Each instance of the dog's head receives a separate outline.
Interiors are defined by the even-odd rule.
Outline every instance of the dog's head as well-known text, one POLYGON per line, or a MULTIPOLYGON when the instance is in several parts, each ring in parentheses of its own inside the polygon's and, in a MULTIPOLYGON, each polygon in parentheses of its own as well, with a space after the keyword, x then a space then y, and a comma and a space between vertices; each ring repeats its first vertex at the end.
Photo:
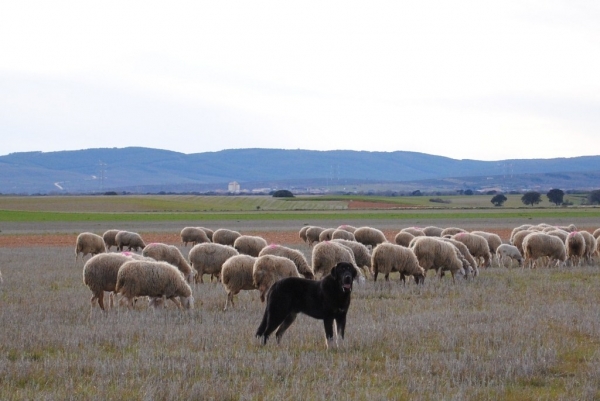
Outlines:
POLYGON ((344 292, 351 292, 352 290, 353 280, 357 277, 357 272, 354 266, 350 263, 345 262, 341 262, 331 269, 331 274, 339 284, 344 292))

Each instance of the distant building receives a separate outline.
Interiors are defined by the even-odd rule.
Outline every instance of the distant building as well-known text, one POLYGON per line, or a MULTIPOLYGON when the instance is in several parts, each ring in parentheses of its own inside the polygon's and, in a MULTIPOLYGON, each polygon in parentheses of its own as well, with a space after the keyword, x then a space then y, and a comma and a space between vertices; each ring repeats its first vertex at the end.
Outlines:
POLYGON ((234 181, 228 184, 228 192, 233 193, 239 193, 240 191, 240 185, 238 182, 234 181))

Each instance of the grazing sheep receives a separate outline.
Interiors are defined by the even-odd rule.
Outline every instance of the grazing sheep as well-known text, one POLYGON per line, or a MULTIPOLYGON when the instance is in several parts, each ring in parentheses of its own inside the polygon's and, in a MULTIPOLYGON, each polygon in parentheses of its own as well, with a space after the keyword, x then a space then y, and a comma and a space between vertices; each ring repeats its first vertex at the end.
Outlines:
MULTIPOLYGON (((354 234, 356 241, 360 242, 366 246, 370 246, 373 250, 378 244, 388 242, 383 232, 375 228, 369 227, 360 227, 355 230, 354 234)), ((330 269, 326 270, 329 271, 330 269)))
POLYGON ((306 233, 307 241, 308 245, 311 246, 315 243, 318 243, 321 232, 325 230, 326 229, 318 226, 312 226, 307 229, 306 233))
POLYGON ((565 242, 567 258, 572 265, 579 264, 581 263, 581 259, 585 256, 586 248, 586 243, 585 239, 581 233, 576 231, 574 231, 569 233, 566 241, 565 242))
POLYGON ((115 229, 111 229, 106 231, 105 231, 102 236, 105 244, 106 250, 107 252, 111 250, 112 246, 113 246, 117 247, 116 238, 115 238, 117 233, 122 230, 115 229))
POLYGON ((352 251, 355 261, 356 265, 361 268, 366 272, 371 272, 371 253, 369 249, 364 245, 358 242, 340 239, 335 239, 331 241, 338 243, 347 247, 352 251))
POLYGON ((465 232, 460 232, 462 233, 455 234, 452 238, 466 245, 469 251, 476 261, 480 257, 483 261, 481 264, 482 267, 490 267, 491 257, 490 248, 487 240, 484 238, 478 235, 465 232))
POLYGON ((420 265, 416 255, 411 249, 396 244, 388 243, 382 243, 374 249, 371 260, 372 272, 374 280, 376 282, 379 273, 384 274, 385 280, 389 282, 389 274, 395 270, 400 273, 400 281, 405 282, 406 275, 412 275, 417 284, 424 283, 425 271, 420 265))
POLYGON ((484 231, 473 231, 470 233, 484 237, 488 243, 490 254, 491 252, 492 259, 495 258, 497 249, 503 242, 500 236, 494 233, 492 233, 484 231))
POLYGON ((593 233, 594 238, 598 240, 598 239, 600 236, 600 228, 596 229, 593 233))
POLYGON ((235 255, 226 260, 222 267, 221 274, 221 281, 227 293, 227 296, 224 309, 225 311, 229 302, 233 307, 234 305, 233 297, 238 294, 241 290, 253 290, 257 289, 254 285, 252 273, 254 264, 257 258, 249 255, 235 255))
POLYGON ((411 244, 411 248, 418 260, 420 265, 425 271, 433 269, 442 277, 443 270, 450 271, 454 283, 456 275, 466 277, 466 273, 463 266, 462 258, 458 249, 452 244, 435 237, 430 237, 425 236, 417 237, 411 244))
POLYGON ((188 283, 192 283, 194 279, 194 271, 176 246, 164 244, 165 243, 150 243, 142 250, 142 255, 146 257, 150 257, 157 261, 165 261, 178 268, 182 273, 188 283))
POLYGON ((235 239, 233 246, 240 254, 246 254, 252 256, 257 257, 262 249, 267 246, 267 241, 263 238, 259 236, 242 235, 235 239))
POLYGON ((563 230, 554 228, 552 230, 545 232, 547 234, 559 237, 565 243, 569 234, 569 233, 563 230))
POLYGON ((323 277, 328 274, 334 266, 341 262, 351 263, 356 268, 358 280, 364 280, 364 275, 358 267, 354 258, 354 255, 351 249, 337 242, 331 241, 317 243, 313 248, 312 257, 312 267, 316 278, 317 277, 323 277))
POLYGON ((450 227, 443 229, 441 233, 440 234, 441 237, 448 236, 454 236, 455 234, 467 232, 467 231, 461 228, 455 227, 450 227))
POLYGON ((425 236, 425 234, 420 228, 416 227, 407 227, 402 229, 401 228, 401 232, 406 232, 411 234, 415 237, 420 236, 425 236))
POLYGON ((474 278, 479 275, 478 265, 466 246, 466 245, 461 242, 455 240, 451 238, 446 238, 440 237, 441 240, 448 242, 454 245, 459 251, 462 257, 467 263, 469 267, 464 269, 468 277, 471 272, 474 278))
POLYGON ((337 228, 332 234, 331 237, 332 240, 339 239, 350 241, 356 241, 353 233, 349 231, 337 228))
POLYGON ((123 251, 123 247, 127 246, 130 251, 132 250, 137 251, 144 248, 146 245, 142 238, 138 233, 126 231, 119 231, 115 237, 116 244, 119 251, 123 251))
POLYGON ((423 233, 427 236, 440 237, 442 236, 443 229, 439 227, 433 226, 428 226, 422 229, 423 233))
POLYGON ((559 226, 556 228, 569 232, 573 232, 578 231, 577 227, 573 224, 571 224, 567 226, 559 226))
POLYGON ((214 241, 212 239, 214 232, 214 231, 208 228, 202 227, 196 227, 202 229, 206 234, 210 241, 210 242, 214 241))
POLYGON ((395 244, 400 245, 406 247, 408 247, 410 243, 415 237, 414 235, 409 232, 401 231, 396 234, 396 235, 394 239, 395 244))
POLYGON ((524 264, 531 268, 535 268, 535 263, 539 258, 548 257, 552 262, 552 260, 556 261, 556 265, 563 264, 567 260, 565 243, 561 241, 560 238, 539 232, 534 232, 527 235, 524 239, 522 244, 524 252, 524 264))
POLYGON ((270 255, 264 255, 257 258, 254 264, 252 274, 254 286, 259 290, 261 302, 264 302, 266 294, 273 283, 283 278, 290 277, 301 277, 293 261, 285 257, 270 255))
POLYGON ((517 248, 522 255, 524 255, 524 252, 522 244, 525 237, 530 234, 536 232, 536 231, 528 229, 524 230, 521 230, 516 232, 514 236, 512 237, 511 244, 517 247, 517 248))
POLYGON ((155 299, 149 304, 154 307, 160 303, 156 299, 165 298, 170 300, 175 303, 178 307, 192 308, 194 300, 191 288, 185 280, 183 274, 175 267, 167 262, 157 261, 148 261, 132 260, 123 264, 118 271, 117 280, 115 291, 124 296, 129 306, 132 307, 134 297, 147 296, 155 299), (175 298, 179 296, 179 301, 175 298))
POLYGON ((308 243, 306 231, 312 226, 307 225, 305 226, 303 226, 299 231, 299 237, 304 243, 308 243))
POLYGON ((319 234, 319 242, 321 242, 328 241, 332 239, 332 236, 336 229, 334 228, 328 228, 324 230, 319 234))
POLYGON ((206 233, 202 228, 196 227, 184 227, 180 233, 181 240, 184 246, 187 246, 188 243, 195 245, 199 243, 206 243, 211 241, 206 233))
POLYGON ((300 274, 304 276, 305 278, 313 280, 314 278, 314 273, 303 253, 298 250, 294 249, 285 246, 274 244, 272 244, 262 249, 258 256, 268 255, 272 255, 286 257, 294 262, 300 274))
POLYGON ((504 266, 507 258, 511 260, 516 260, 521 268, 523 265, 523 258, 517 247, 513 245, 507 244, 501 244, 496 250, 496 255, 500 264, 504 266))
POLYGON ((103 253, 94 256, 87 261, 83 268, 83 282, 92 292, 91 303, 93 307, 96 300, 102 310, 106 310, 104 303, 104 291, 114 293, 117 281, 117 277, 119 269, 126 262, 133 260, 131 256, 119 253, 103 253))
POLYGON ((83 232, 78 235, 76 241, 75 256, 76 254, 75 262, 77 262, 80 252, 82 255, 82 261, 87 254, 95 255, 106 252, 106 248, 104 240, 101 236, 90 232, 83 232))
POLYGON ((514 245, 513 239, 516 234, 521 231, 529 230, 529 229, 534 226, 531 224, 526 224, 513 228, 513 231, 512 229, 511 233, 509 240, 509 243, 514 245))
MULTIPOLYGON (((196 278, 196 282, 203 283, 203 274, 209 274, 215 277, 220 277, 220 275, 223 263, 229 258, 239 254, 237 250, 231 246, 219 244, 220 243, 203 243, 193 246, 188 255, 188 259, 192 267, 197 273, 196 278)), ((216 234, 218 230, 214 233, 216 234)))
POLYGON ((578 232, 584 237, 584 238, 586 245, 586 250, 584 254, 584 258, 587 264, 591 263, 597 247, 597 241, 593 236, 592 234, 584 230, 578 232))
POLYGON ((221 228, 214 231, 212 240, 214 244, 215 243, 223 245, 232 246, 234 245, 236 239, 242 235, 239 232, 232 230, 221 228))
POLYGON ((336 229, 344 230, 353 233, 356 231, 356 227, 349 225, 343 224, 345 225, 341 225, 336 229))

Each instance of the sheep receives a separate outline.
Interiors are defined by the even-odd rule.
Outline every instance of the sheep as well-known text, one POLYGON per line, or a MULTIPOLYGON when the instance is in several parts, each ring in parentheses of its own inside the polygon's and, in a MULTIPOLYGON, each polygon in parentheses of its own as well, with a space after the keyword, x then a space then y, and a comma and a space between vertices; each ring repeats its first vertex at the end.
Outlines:
POLYGON ((450 227, 443 229, 441 233, 440 232, 440 237, 449 236, 454 236, 455 234, 467 232, 467 231, 461 228, 455 227, 450 227))
POLYGON ((314 278, 314 272, 308 262, 303 253, 298 250, 294 249, 284 246, 275 244, 271 244, 261 250, 258 256, 262 256, 268 254, 278 256, 286 257, 294 262, 300 274, 304 276, 305 278, 313 280, 314 278))
POLYGON ((117 233, 122 230, 114 229, 110 229, 106 231, 105 231, 102 236, 105 244, 106 250, 107 252, 111 250, 112 246, 118 247, 117 246, 116 240, 115 238, 117 233))
POLYGON ((496 250, 496 255, 498 260, 500 264, 505 265, 505 261, 507 258, 511 260, 516 260, 521 268, 523 265, 523 258, 517 247, 513 245, 507 244, 501 244, 496 250))
POLYGON ((484 237, 488 243, 490 253, 491 253, 492 258, 494 258, 496 254, 497 249, 503 242, 500 236, 494 233, 492 233, 484 231, 473 231, 470 233, 484 237))
POLYGON ((308 242, 306 233, 307 231, 311 226, 307 225, 305 226, 303 226, 299 231, 299 238, 305 243, 307 243, 308 242))
POLYGON ((331 237, 332 240, 340 239, 350 241, 356 241, 353 233, 349 231, 342 229, 337 228, 332 234, 331 237))
POLYGON ((254 264, 257 258, 249 255, 235 255, 226 260, 222 267, 221 274, 221 281, 227 293, 227 296, 224 309, 225 311, 229 302, 233 307, 234 305, 233 297, 238 294, 241 290, 253 290, 257 289, 254 285, 252 273, 254 264))
POLYGON ((321 233, 321 232, 325 230, 326 229, 318 226, 312 226, 307 229, 306 233, 307 241, 309 247, 313 245, 313 244, 319 242, 319 237, 321 233))
POLYGON ((578 230, 576 226, 574 224, 570 224, 567 226, 559 226, 556 228, 569 232, 574 232, 578 230))
POLYGON ((285 257, 273 255, 264 255, 257 258, 253 266, 252 276, 254 286, 259 290, 261 302, 265 302, 265 297, 267 292, 273 283, 283 278, 290 277, 301 277, 293 261, 285 257))
POLYGON ((105 311, 104 298, 104 292, 115 292, 118 270, 126 262, 133 260, 131 256, 118 253, 103 253, 94 256, 87 261, 83 268, 83 282, 92 292, 91 303, 93 308, 95 300, 101 309, 105 311))
POLYGON ((372 257, 370 250, 364 245, 358 242, 340 239, 335 239, 331 241, 348 247, 352 251, 355 261, 355 262, 358 267, 362 267, 364 271, 369 272, 371 271, 371 265, 372 257))
POLYGON ((334 266, 341 262, 351 263, 357 271, 357 276, 360 281, 364 280, 364 274, 358 267, 354 258, 354 255, 351 249, 337 242, 331 241, 317 243, 313 248, 312 257, 312 266, 315 276, 323 277, 328 274, 334 266))
POLYGON ((336 229, 334 228, 326 228, 328 229, 324 229, 319 235, 319 242, 328 241, 332 239, 332 235, 334 231, 335 232, 336 229))
POLYGON ((417 284, 424 283, 425 271, 420 265, 416 255, 411 249, 396 244, 388 243, 381 243, 374 250, 371 259, 372 272, 374 281, 376 281, 379 273, 384 274, 385 280, 389 282, 389 276, 390 272, 396 271, 400 273, 400 281, 405 282, 406 275, 412 275, 417 284))
POLYGON ((233 247, 241 254, 246 254, 252 256, 257 257, 260 252, 263 248, 267 246, 267 241, 263 238, 259 236, 241 235, 234 242, 233 247))
POLYGON ((213 240, 212 238, 213 238, 214 231, 208 228, 202 227, 196 227, 202 229, 206 234, 210 242, 214 241, 213 240))
POLYGON ((474 277, 478 276, 479 272, 477 263, 473 257, 464 243, 458 241, 451 238, 446 238, 440 237, 441 240, 448 242, 454 245, 459 251, 462 257, 468 264, 469 268, 465 268, 465 272, 467 273, 467 277, 471 272, 474 277))
POLYGON ((524 250, 522 244, 525 237, 530 234, 536 232, 536 231, 528 229, 524 230, 521 230, 516 232, 514 236, 512 238, 510 243, 515 246, 516 246, 519 251, 523 256, 524 254, 524 250))
POLYGON ((213 243, 221 244, 222 245, 233 246, 236 239, 242 235, 239 232, 232 230, 221 228, 214 231, 213 236, 213 240, 212 238, 213 243))
POLYGON ((414 235, 409 232, 401 231, 396 234, 396 235, 394 239, 395 244, 400 245, 406 247, 408 247, 410 243, 415 237, 414 235))
POLYGON ((443 229, 439 227, 433 226, 428 226, 422 229, 423 233, 427 236, 440 237, 442 236, 443 229))
POLYGON ((586 248, 586 243, 585 239, 581 233, 576 231, 574 231, 569 233, 566 241, 565 242, 567 258, 573 266, 574 264, 580 265, 581 259, 585 256, 586 248))
POLYGON ((569 234, 569 233, 561 229, 557 229, 555 228, 551 230, 546 232, 546 234, 547 234, 559 237, 565 243, 569 234))
POLYGON ((132 250, 137 251, 144 248, 146 245, 142 238, 138 233, 126 231, 119 231, 115 237, 116 244, 119 251, 123 251, 123 247, 127 246, 130 251, 132 250))
POLYGON ((354 234, 356 241, 360 242, 366 246, 371 246, 371 248, 375 248, 378 244, 388 242, 383 232, 375 228, 367 227, 360 227, 355 230, 354 234))
MULTIPOLYGON (((231 246, 219 244, 220 243, 203 243, 193 246, 188 255, 188 259, 192 267, 197 273, 196 278, 196 282, 203 283, 203 274, 209 274, 218 277, 220 276, 222 265, 228 258, 239 254, 240 253, 231 246)), ((214 233, 216 234, 218 230, 214 233)))
POLYGON ((103 238, 96 234, 89 232, 83 232, 78 235, 76 241, 75 256, 75 262, 77 262, 80 252, 82 255, 82 261, 87 254, 95 255, 106 252, 106 246, 103 238))
POLYGON ((486 267, 490 267, 491 258, 490 249, 488 243, 486 239, 478 235, 465 232, 461 232, 452 236, 452 238, 466 245, 469 251, 475 260, 479 258, 483 259, 481 266, 486 267))
POLYGON ((165 243, 150 243, 142 250, 142 255, 146 257, 150 257, 158 261, 165 261, 178 268, 182 273, 188 283, 193 283, 194 277, 194 271, 176 246, 164 244, 165 243))
POLYGON ((338 225, 337 229, 348 231, 348 232, 353 233, 356 231, 356 227, 349 225, 344 224, 339 226, 338 225))
POLYGON ((133 298, 141 296, 147 296, 154 299, 149 305, 153 307, 160 304, 157 299, 165 298, 170 300, 176 304, 179 308, 183 307, 189 309, 193 307, 194 299, 192 295, 192 291, 181 272, 174 266, 166 262, 160 261, 154 261, 132 260, 123 264, 118 271, 117 280, 115 291, 123 296, 126 300, 130 308, 133 306, 133 298), (179 296, 179 301, 175 298, 179 296))
POLYGON ((416 227, 407 227, 402 229, 401 228, 401 232, 406 232, 411 234, 415 237, 420 236, 425 236, 425 234, 420 228, 416 227))
POLYGON ((516 234, 521 231, 524 231, 529 229, 534 226, 531 224, 525 224, 514 228, 513 229, 509 238, 509 243, 514 245, 513 239, 516 234))
POLYGON ((584 238, 586 245, 586 250, 584 254, 584 258, 587 264, 588 263, 592 263, 592 259, 595 253, 597 245, 597 241, 593 236, 592 234, 584 230, 578 232, 584 237, 584 238))
POLYGON ((192 246, 200 243, 212 242, 211 241, 208 236, 204 230, 198 227, 184 227, 180 233, 181 241, 183 246, 187 246, 188 242, 192 244, 192 246))
POLYGON ((417 237, 411 244, 411 248, 418 260, 421 267, 426 271, 433 268, 442 277, 443 270, 449 270, 452 276, 453 282, 455 282, 455 276, 459 276, 466 277, 466 273, 463 266, 463 261, 460 255, 460 251, 452 244, 435 237, 429 237, 425 236, 417 237))
POLYGON ((593 233, 594 238, 595 238, 597 241, 600 236, 600 228, 596 229, 593 233))
POLYGON ((539 232, 532 232, 525 237, 522 244, 524 252, 524 264, 533 268, 535 267, 535 262, 538 258, 547 257, 551 260, 555 260, 557 265, 563 265, 566 260, 566 248, 564 242, 561 241, 560 238, 539 232))

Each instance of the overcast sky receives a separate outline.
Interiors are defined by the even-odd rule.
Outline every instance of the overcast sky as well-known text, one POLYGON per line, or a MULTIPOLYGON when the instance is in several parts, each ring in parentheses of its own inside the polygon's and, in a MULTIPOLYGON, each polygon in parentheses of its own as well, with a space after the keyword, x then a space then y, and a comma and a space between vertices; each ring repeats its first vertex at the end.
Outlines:
POLYGON ((270 148, 322 150, 415 151, 461 159, 498 160, 502 159, 568 157, 600 154, 600 3, 596 1, 336 1, 192 1, 188 2, 146 1, 22 1, 0 2, 0 155, 24 151, 51 151, 93 148, 141 146, 193 153, 235 148, 270 148))

